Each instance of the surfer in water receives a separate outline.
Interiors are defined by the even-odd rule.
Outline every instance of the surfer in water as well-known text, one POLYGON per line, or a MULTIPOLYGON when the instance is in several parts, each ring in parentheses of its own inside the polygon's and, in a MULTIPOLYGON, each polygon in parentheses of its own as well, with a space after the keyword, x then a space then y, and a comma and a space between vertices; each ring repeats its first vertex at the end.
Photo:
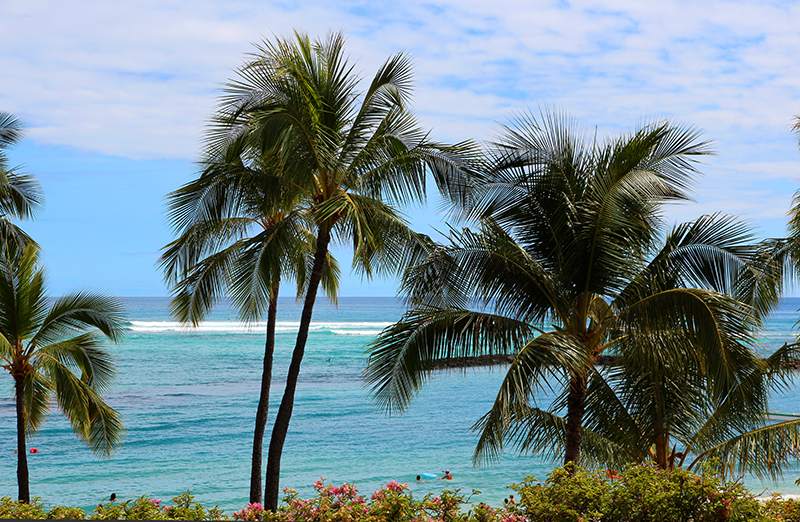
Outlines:
POLYGON ((454 478, 449 470, 443 470, 444 476, 442 477, 440 477, 440 479, 445 480, 451 480, 454 478))

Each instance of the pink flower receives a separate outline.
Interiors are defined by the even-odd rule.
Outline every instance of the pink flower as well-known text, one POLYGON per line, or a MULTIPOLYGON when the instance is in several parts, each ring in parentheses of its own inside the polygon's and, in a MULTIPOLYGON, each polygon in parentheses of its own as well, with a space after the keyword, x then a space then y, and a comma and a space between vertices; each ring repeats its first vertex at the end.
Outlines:
POLYGON ((391 491, 397 492, 401 492, 405 489, 408 489, 408 484, 400 484, 394 480, 393 480, 388 483, 387 482, 386 488, 390 490, 391 491))

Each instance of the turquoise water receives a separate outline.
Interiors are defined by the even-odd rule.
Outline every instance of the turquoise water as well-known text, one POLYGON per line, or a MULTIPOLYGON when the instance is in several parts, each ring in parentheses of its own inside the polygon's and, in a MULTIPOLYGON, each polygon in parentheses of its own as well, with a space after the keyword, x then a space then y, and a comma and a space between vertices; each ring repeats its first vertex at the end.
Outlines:
MULTIPOLYGON (((123 414, 127 430, 125 442, 110 460, 100 460, 75 438, 64 416, 54 413, 28 445, 40 450, 29 458, 32 496, 41 496, 47 503, 79 506, 88 511, 115 491, 123 499, 146 495, 166 501, 188 489, 206 506, 218 504, 229 514, 247 504, 252 432, 260 382, 264 338, 263 325, 242 326, 231 309, 221 305, 199 329, 184 329, 169 318, 166 298, 126 299, 132 326, 124 342, 110 348, 116 356, 120 375, 106 400, 123 414)), ((302 496, 311 496, 313 481, 323 476, 331 483, 354 482, 360 491, 369 493, 392 479, 410 484, 415 497, 447 487, 483 491, 475 499, 501 506, 509 485, 528 474, 544 478, 553 465, 534 457, 503 456, 496 464, 477 468, 471 464, 476 437, 469 427, 490 407, 503 375, 502 370, 476 369, 435 375, 403 416, 388 418, 368 401, 359 376, 365 365, 364 346, 383 328, 401 316, 403 309, 393 298, 342 298, 337 310, 326 302, 318 302, 302 369, 293 416, 282 459, 282 486, 296 488, 302 496), (430 479, 417 484, 413 478, 421 472, 438 473, 449 468, 455 477, 450 483, 430 479)), ((15 428, 11 378, 2 377, 0 405, 0 495, 16 496, 15 428)), ((272 401, 268 431, 279 402, 299 319, 300 306, 291 299, 280 300, 272 401)), ((800 299, 787 299, 770 319, 762 338, 765 353, 791 339, 800 299)), ((799 473, 790 471, 780 484, 763 484, 745 477, 746 484, 757 494, 772 490, 790 494, 800 493, 793 483, 799 473)), ((794 387, 774 400, 772 410, 800 412, 800 389, 794 387)))

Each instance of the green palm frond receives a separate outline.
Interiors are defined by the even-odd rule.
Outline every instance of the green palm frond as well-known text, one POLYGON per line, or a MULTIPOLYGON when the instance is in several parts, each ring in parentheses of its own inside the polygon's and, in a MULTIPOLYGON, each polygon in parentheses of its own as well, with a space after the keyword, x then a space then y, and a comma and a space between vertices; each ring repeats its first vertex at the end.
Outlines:
POLYGON ((800 362, 800 343, 796 342, 791 344, 786 343, 775 351, 765 360, 767 368, 767 376, 771 381, 772 385, 779 390, 784 391, 788 389, 794 379, 795 373, 795 369, 800 362))
POLYGON ((507 371, 491 409, 474 427, 482 432, 474 457, 476 462, 482 459, 492 460, 498 457, 503 447, 503 442, 509 429, 518 451, 542 452, 552 457, 557 447, 563 447, 564 434, 563 425, 557 437, 554 431, 560 425, 552 423, 555 417, 540 410, 530 408, 530 402, 535 402, 535 390, 553 386, 556 382, 563 386, 569 375, 585 373, 590 361, 582 344, 572 336, 557 332, 548 332, 531 339, 520 350, 507 371), (524 434, 524 425, 531 426, 544 422, 537 433, 524 434), (525 419, 523 414, 531 415, 531 419, 525 419))
POLYGON ((472 461, 477 464, 487 463, 497 460, 506 445, 513 447, 522 453, 537 454, 546 459, 556 461, 565 441, 565 422, 563 418, 554 413, 536 407, 520 404, 501 409, 494 407, 471 428, 481 434, 472 461))
POLYGON ((219 298, 223 296, 228 284, 227 281, 231 264, 242 248, 241 243, 237 243, 227 248, 209 256, 194 264, 175 284, 172 291, 173 296, 170 302, 170 313, 180 321, 197 325, 205 318, 219 298))
POLYGON ((38 247, 38 243, 20 227, 6 218, 0 217, 0 240, 5 244, 14 244, 23 247, 29 244, 38 247))
POLYGON ((86 377, 80 378, 73 373, 64 365, 53 358, 42 358, 41 363, 42 370, 52 384, 59 409, 69 420, 77 437, 87 443, 94 453, 107 458, 120 443, 124 429, 119 413, 105 403, 94 387, 90 385, 86 377))
POLYGON ((41 186, 33 175, 21 173, 13 169, 3 171, 5 179, 0 185, 0 213, 6 216, 11 216, 22 219, 31 219, 41 210, 44 204, 44 195, 41 186))
POLYGON ((302 279, 304 271, 298 268, 305 265, 305 259, 309 248, 307 232, 303 223, 293 214, 273 218, 265 230, 242 242, 242 247, 236 260, 231 266, 228 284, 229 292, 243 319, 253 320, 261 316, 265 310, 273 289, 279 285, 282 277, 302 279))
POLYGON ((762 427, 730 438, 714 446, 703 449, 688 466, 688 470, 700 463, 706 463, 716 468, 723 477, 748 472, 763 480, 767 478, 776 480, 782 476, 783 471, 800 452, 800 420, 791 420, 762 427))
POLYGON ((5 336, 5 332, 0 331, 0 366, 4 366, 9 365, 9 368, 15 357, 15 347, 9 339, 5 336))
POLYGON ((497 226, 488 223, 481 232, 451 230, 451 246, 441 246, 428 242, 419 251, 419 255, 408 260, 418 262, 407 269, 403 278, 402 291, 409 303, 419 306, 466 308, 476 301, 492 304, 500 314, 536 324, 564 311, 567 305, 563 300, 547 270, 497 226))
POLYGON ((369 362, 364 374, 365 384, 370 387, 373 399, 379 407, 390 413, 402 412, 412 398, 427 379, 437 362, 469 357, 516 354, 523 341, 531 334, 531 328, 527 324, 491 314, 449 309, 427 309, 408 313, 401 321, 386 329, 369 346, 369 362))
POLYGON ((116 298, 103 294, 86 291, 71 292, 56 299, 46 316, 42 318, 41 326, 31 340, 31 345, 43 345, 59 341, 64 337, 75 333, 75 330, 82 331, 95 329, 114 342, 118 341, 124 335, 126 322, 122 303, 116 298))
POLYGON ((410 308, 440 308, 467 309, 471 304, 473 289, 465 283, 464 279, 472 274, 463 271, 453 256, 450 248, 428 241, 418 243, 417 256, 417 261, 406 268, 403 275, 401 286, 401 292, 410 308))
POLYGON ((107 391, 115 378, 116 372, 113 356, 104 347, 103 339, 93 331, 58 342, 39 347, 32 358, 33 364, 38 365, 43 358, 53 359, 64 366, 77 369, 87 384, 99 392, 107 391))
MULTIPOLYGON (((641 415, 637 418, 629 409, 623 397, 616 390, 618 368, 609 368, 604 372, 596 371, 591 374, 588 385, 586 403, 586 410, 583 427, 608 441, 613 442, 621 454, 618 458, 617 463, 620 459, 632 462, 645 462, 647 458, 647 450, 650 445, 646 442, 649 435, 644 433, 641 415)), ((582 453, 586 445, 582 440, 582 453)))
POLYGON ((86 440, 93 452, 105 458, 109 458, 115 449, 122 443, 124 432, 124 426, 120 413, 111 407, 98 395, 90 388, 87 407, 89 423, 86 440))
MULTIPOLYGON (((314 255, 317 250, 316 241, 316 236, 307 229, 303 229, 307 243, 307 250, 305 254, 305 263, 298 263, 295 277, 297 285, 297 298, 299 299, 307 293, 314 261, 314 255)), ((329 300, 333 305, 337 305, 341 278, 341 269, 338 262, 332 254, 328 251, 324 266, 320 285, 321 284, 326 295, 329 300)))
POLYGON ((254 228, 253 219, 248 217, 232 217, 223 219, 196 223, 177 239, 171 242, 164 248, 164 252, 159 259, 158 264, 164 271, 166 280, 173 284, 184 274, 189 271, 205 257, 220 250, 231 247, 234 242, 247 237, 247 233, 254 228))
POLYGON ((36 247, 30 244, 24 247, 14 243, 8 243, 0 254, 0 332, 13 345, 19 340, 28 338, 35 332, 46 312, 46 298, 43 287, 44 271, 38 264, 38 252, 36 247))
POLYGON ((54 389, 51 381, 46 376, 39 372, 33 372, 26 376, 24 385, 25 393, 26 432, 26 438, 32 437, 36 434, 50 410, 50 406, 54 389))
POLYGON ((24 136, 24 126, 20 120, 10 113, 2 111, 0 111, 0 151, 5 149, 20 142, 24 136))
MULTIPOLYGON (((473 430, 482 433, 472 459, 477 464, 489 463, 496 460, 505 446, 509 446, 521 454, 536 454, 547 460, 556 461, 561 455, 565 441, 566 420, 554 412, 528 405, 516 405, 507 412, 500 429, 489 429, 495 424, 493 416, 494 410, 490 411, 473 426, 473 430)), ((618 445, 611 440, 585 427, 582 430, 582 440, 581 465, 588 467, 600 467, 618 470, 626 468, 631 464, 631 460, 624 447, 618 445)))
POLYGON ((708 216, 703 216, 694 221, 677 226, 669 233, 661 249, 620 295, 616 306, 623 308, 626 303, 658 290, 678 286, 704 288, 731 295, 744 304, 752 306, 758 317, 762 317, 772 309, 777 302, 779 283, 781 276, 774 268, 774 262, 761 245, 755 243, 752 232, 748 226, 731 216, 716 214, 708 216))
POLYGON ((666 363, 679 363, 687 357, 701 358, 708 367, 707 372, 714 377, 714 392, 717 397, 734 384, 734 370, 739 364, 751 367, 759 363, 758 357, 747 347, 755 342, 753 334, 756 325, 754 317, 748 307, 728 296, 709 290, 686 288, 680 288, 657 293, 629 306, 618 314, 619 325, 630 341, 619 345, 632 360, 651 357, 666 363))

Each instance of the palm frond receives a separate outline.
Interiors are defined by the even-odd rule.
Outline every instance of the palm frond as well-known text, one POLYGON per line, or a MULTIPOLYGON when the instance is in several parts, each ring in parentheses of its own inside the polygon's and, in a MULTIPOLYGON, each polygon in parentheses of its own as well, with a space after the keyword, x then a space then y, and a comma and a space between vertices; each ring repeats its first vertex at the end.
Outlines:
POLYGON ((113 355, 103 348, 103 340, 96 332, 92 331, 58 342, 38 347, 32 358, 33 364, 39 366, 43 358, 52 358, 67 367, 79 370, 83 380, 91 387, 99 392, 107 391, 115 378, 116 372, 113 355))
POLYGON ((24 385, 25 395, 24 399, 26 419, 26 437, 31 438, 37 433, 50 410, 53 391, 52 383, 40 372, 32 372, 26 376, 24 385))
POLYGON ((364 373, 365 386, 370 387, 373 401, 389 413, 402 412, 433 370, 437 362, 471 357, 515 354, 531 333, 531 329, 527 324, 492 314, 462 310, 428 308, 409 312, 397 323, 386 329, 368 347, 369 361, 364 373))
POLYGON ((715 467, 722 476, 745 473, 750 473, 763 480, 767 478, 776 480, 783 475, 783 470, 790 465, 790 459, 795 459, 800 451, 800 420, 791 420, 762 427, 733 437, 712 447, 704 448, 687 468, 691 469, 699 463, 705 463, 715 467))
POLYGON ((499 456, 508 425, 513 427, 512 438, 529 441, 517 443, 521 451, 531 451, 553 455, 559 442, 563 443, 563 433, 558 437, 552 437, 553 424, 546 424, 548 436, 538 433, 523 434, 524 427, 520 423, 523 412, 533 415, 523 423, 551 422, 554 418, 538 410, 528 409, 531 401, 535 402, 535 390, 551 386, 558 381, 563 386, 567 375, 585 373, 590 363, 589 355, 583 345, 572 336, 555 332, 542 334, 526 342, 514 359, 505 376, 491 409, 476 426, 482 431, 475 457, 491 460, 499 456))
POLYGON ((89 329, 97 329, 112 341, 116 342, 121 339, 125 331, 126 321, 123 304, 116 298, 107 295, 86 291, 78 291, 64 295, 56 300, 43 320, 38 331, 31 340, 32 345, 43 345, 59 341, 65 336, 89 329))

